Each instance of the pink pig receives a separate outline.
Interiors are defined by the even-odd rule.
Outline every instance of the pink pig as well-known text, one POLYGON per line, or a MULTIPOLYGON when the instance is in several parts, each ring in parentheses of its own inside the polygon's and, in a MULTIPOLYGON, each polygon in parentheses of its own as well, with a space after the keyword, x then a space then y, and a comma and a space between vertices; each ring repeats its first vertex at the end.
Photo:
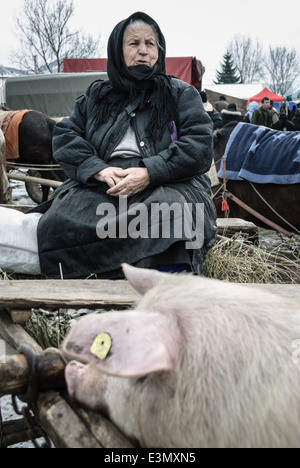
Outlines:
POLYGON ((85 363, 71 362, 66 367, 66 378, 70 395, 78 401, 104 413, 134 443, 142 447, 169 448, 300 447, 300 369, 293 357, 293 344, 300 339, 300 304, 263 291, 189 275, 170 275, 151 270, 137 269, 124 264, 125 276, 143 296, 135 310, 91 315, 84 318, 72 329, 63 346, 64 356, 85 363), (102 333, 111 337, 111 345, 106 352, 107 356, 100 358, 90 351, 96 336, 102 333))

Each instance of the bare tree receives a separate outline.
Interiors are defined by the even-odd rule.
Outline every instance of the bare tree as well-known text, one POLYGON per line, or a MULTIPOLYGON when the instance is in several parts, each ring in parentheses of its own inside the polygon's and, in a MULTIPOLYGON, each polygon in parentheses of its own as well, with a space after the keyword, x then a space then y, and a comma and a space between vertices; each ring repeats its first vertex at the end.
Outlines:
POLYGON ((53 63, 55 63, 55 67, 58 72, 62 71, 63 61, 64 58, 92 58, 97 55, 100 56, 100 39, 94 40, 91 35, 85 35, 78 31, 71 31, 68 26, 69 21, 74 13, 74 9, 73 0, 56 0, 49 2, 49 0, 25 0, 23 13, 16 20, 20 38, 21 48, 13 53, 13 61, 29 71, 37 73, 48 73, 53 71, 53 63))
POLYGON ((295 49, 288 50, 286 47, 275 47, 269 46, 269 53, 265 61, 265 66, 269 75, 269 80, 268 85, 271 90, 279 95, 283 96, 289 93, 295 80, 300 75, 300 64, 295 49))
POLYGON ((240 83, 251 83, 258 80, 262 78, 264 74, 263 67, 263 54, 261 45, 257 39, 255 43, 250 36, 235 35, 233 39, 229 45, 229 51, 233 59, 236 69, 239 74, 241 79, 240 83))

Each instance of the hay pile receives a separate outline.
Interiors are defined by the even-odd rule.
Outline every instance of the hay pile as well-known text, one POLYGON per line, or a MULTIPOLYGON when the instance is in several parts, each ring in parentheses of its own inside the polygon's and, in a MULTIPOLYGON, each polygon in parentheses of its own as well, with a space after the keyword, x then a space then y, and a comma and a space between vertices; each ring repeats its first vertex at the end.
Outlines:
POLYGON ((72 318, 66 309, 53 312, 38 310, 33 310, 31 318, 24 326, 24 328, 31 337, 44 349, 51 347, 59 348, 71 327, 72 318))
POLYGON ((206 277, 232 282, 241 283, 288 284, 300 284, 300 258, 289 259, 281 254, 282 249, 282 245, 270 253, 264 248, 254 246, 248 243, 237 234, 231 239, 218 236, 218 240, 206 257, 204 268, 206 277))
POLYGON ((5 272, 1 269, 0 270, 0 280, 11 280, 13 279, 12 276, 5 272))

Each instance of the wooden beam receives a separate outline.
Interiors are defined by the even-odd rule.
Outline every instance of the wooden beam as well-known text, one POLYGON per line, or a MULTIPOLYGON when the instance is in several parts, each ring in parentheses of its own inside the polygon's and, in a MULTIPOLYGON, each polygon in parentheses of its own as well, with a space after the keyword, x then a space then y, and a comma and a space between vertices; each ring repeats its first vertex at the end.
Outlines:
POLYGON ((225 236, 230 237, 240 232, 243 234, 249 235, 249 237, 258 239, 258 228, 254 223, 245 221, 245 220, 238 218, 218 218, 217 221, 218 234, 225 236))
POLYGON ((50 391, 40 394, 37 404, 38 417, 43 427, 57 448, 102 448, 101 444, 96 439, 91 433, 86 426, 65 400, 61 397, 59 393, 54 391, 50 391))
POLYGON ((102 447, 107 449, 118 448, 135 448, 118 429, 109 421, 103 416, 99 413, 76 405, 75 404, 74 409, 79 416, 87 425, 95 438, 100 442, 102 447))
POLYGON ((16 180, 25 182, 29 182, 42 185, 47 186, 54 188, 59 188, 62 184, 62 182, 46 179, 35 177, 28 176, 23 174, 9 173, 7 175, 8 179, 12 180, 16 180))
POLYGON ((82 308, 101 309, 125 309, 134 305, 141 297, 126 280, 115 281, 105 280, 49 280, 45 281, 37 280, 19 280, 17 281, 0 281, 0 309, 26 309, 38 308, 55 309, 62 308, 77 309, 82 308))
POLYGON ((10 310, 9 312, 13 323, 19 324, 23 324, 27 322, 31 317, 32 313, 32 311, 14 310, 10 310))
MULTIPOLYGON (((14 324, 11 319, 10 315, 5 311, 0 311, 0 338, 1 338, 12 346, 16 350, 23 344, 29 344, 37 352, 41 352, 42 349, 36 342, 24 329, 20 324, 14 324)), ((4 281, 0 281, 0 283, 4 283, 4 282, 8 284, 10 282, 4 281)))
MULTIPOLYGON (((23 354, 19 354, 12 356, 7 356, 0 366, 0 397, 6 395, 17 395, 26 393, 28 385, 28 380, 30 371, 26 356, 23 354)), ((36 355, 36 368, 38 376, 38 385, 40 390, 65 388, 64 372, 65 364, 58 350, 50 348, 45 351, 36 355)))

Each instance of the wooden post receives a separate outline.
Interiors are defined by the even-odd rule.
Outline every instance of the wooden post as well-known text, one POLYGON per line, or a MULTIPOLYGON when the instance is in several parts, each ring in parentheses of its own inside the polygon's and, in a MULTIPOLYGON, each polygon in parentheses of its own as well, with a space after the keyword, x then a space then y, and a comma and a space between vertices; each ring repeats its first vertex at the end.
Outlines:
MULTIPOLYGON (((29 366, 25 355, 19 354, 20 355, 8 356, 5 359, 1 358, 2 363, 0 365, 0 397, 8 394, 17 395, 26 393, 29 375, 29 366)), ((65 364, 58 350, 50 348, 42 353, 37 355, 37 369, 39 384, 39 390, 45 390, 55 388, 65 388, 64 372, 65 364)))

